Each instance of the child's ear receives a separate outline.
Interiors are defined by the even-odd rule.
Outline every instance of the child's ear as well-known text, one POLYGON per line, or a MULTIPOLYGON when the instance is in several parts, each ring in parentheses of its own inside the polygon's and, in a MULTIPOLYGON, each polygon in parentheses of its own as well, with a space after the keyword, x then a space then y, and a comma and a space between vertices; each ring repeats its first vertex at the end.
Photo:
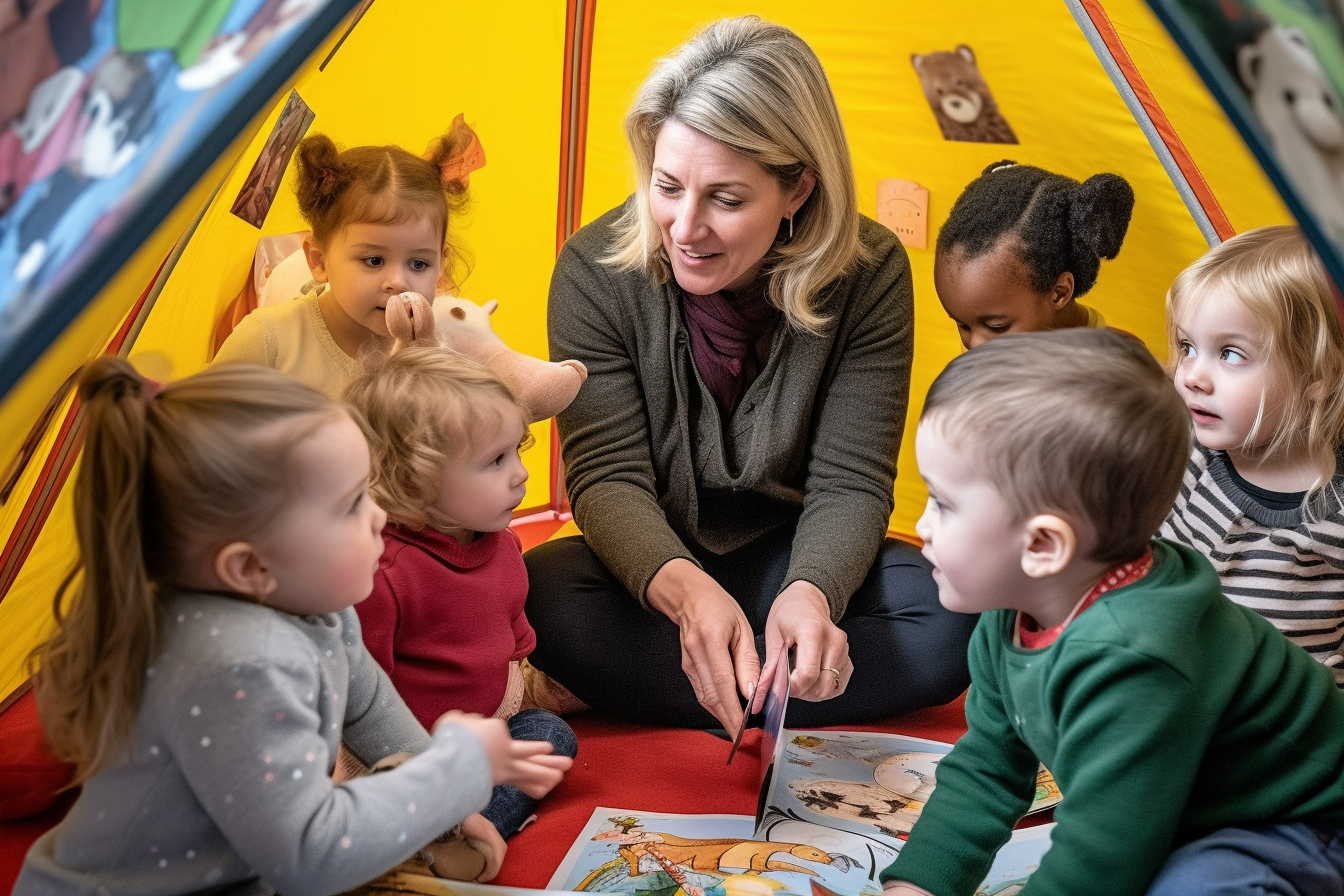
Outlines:
POLYGON ((277 583, 252 545, 246 542, 234 542, 227 545, 216 554, 214 562, 214 572, 228 591, 252 596, 260 600, 274 591, 277 583))
POLYGON ((1021 560, 1023 571, 1031 578, 1043 578, 1061 572, 1074 558, 1078 549, 1078 538, 1073 526, 1060 517, 1052 514, 1042 514, 1029 519, 1025 525, 1026 539, 1021 560))
POLYGON ((311 237, 306 237, 303 242, 302 248, 311 273, 316 282, 327 282, 327 277, 325 267, 325 257, 324 252, 311 237))
POLYGON ((1052 306, 1057 310, 1065 306, 1073 299, 1075 284, 1073 272, 1065 271, 1059 277, 1051 289, 1049 298, 1052 306))

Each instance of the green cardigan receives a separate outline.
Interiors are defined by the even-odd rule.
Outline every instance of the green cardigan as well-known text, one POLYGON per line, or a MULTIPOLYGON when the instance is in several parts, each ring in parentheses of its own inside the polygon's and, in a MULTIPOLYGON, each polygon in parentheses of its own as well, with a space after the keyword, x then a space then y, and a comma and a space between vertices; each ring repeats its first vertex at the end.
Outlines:
POLYGON ((1148 577, 1108 593, 1076 618, 1053 645, 1035 651, 1013 646, 1014 610, 983 613, 970 645, 972 684, 965 707, 969 729, 938 767, 936 787, 901 854, 881 878, 907 880, 941 896, 972 893, 1032 797, 1038 760, 1053 772, 1063 794, 1050 849, 1022 894, 1143 894, 1174 848, 1221 828, 1299 821, 1344 827, 1344 695, 1335 686, 1333 675, 1253 611, 1227 601, 1209 561, 1190 547, 1156 539, 1155 564, 1148 577))
POLYGON ((675 280, 659 286, 642 273, 618 270, 597 261, 610 251, 617 208, 582 229, 567 242, 557 262, 550 289, 548 320, 551 358, 576 358, 586 365, 590 376, 575 400, 558 418, 569 494, 577 521, 592 549, 630 592, 643 602, 647 583, 665 562, 680 557, 694 560, 687 544, 720 554, 739 548, 776 526, 798 520, 790 564, 783 586, 801 578, 818 586, 826 594, 836 621, 867 574, 884 537, 892 507, 895 464, 906 415, 913 344, 913 306, 910 269, 904 248, 889 230, 864 217, 859 234, 875 260, 826 287, 821 310, 832 318, 819 336, 777 327, 767 362, 730 419, 722 422, 714 401, 694 367, 675 280))

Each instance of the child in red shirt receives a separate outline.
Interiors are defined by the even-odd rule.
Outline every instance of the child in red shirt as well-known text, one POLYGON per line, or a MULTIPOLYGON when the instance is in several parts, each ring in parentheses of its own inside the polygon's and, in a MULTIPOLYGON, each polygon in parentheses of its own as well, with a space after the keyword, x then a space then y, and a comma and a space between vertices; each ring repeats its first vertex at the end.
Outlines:
MULTIPOLYGON (((412 344, 383 357, 367 358, 364 372, 349 385, 346 396, 368 420, 374 468, 372 490, 388 514, 383 553, 370 597, 357 606, 365 643, 415 716, 428 725, 450 708, 506 719, 514 739, 549 741, 558 755, 575 756, 577 742, 570 727, 551 710, 580 708, 552 698, 568 693, 525 662, 537 639, 523 612, 529 584, 518 537, 509 528, 513 511, 524 498, 528 474, 519 455, 529 438, 526 412, 499 377, 485 367, 437 345, 412 344)), ((504 840, 528 820, 536 801, 512 787, 498 786, 483 813, 463 823, 463 832, 487 860, 479 880, 492 878, 505 851, 504 840)))

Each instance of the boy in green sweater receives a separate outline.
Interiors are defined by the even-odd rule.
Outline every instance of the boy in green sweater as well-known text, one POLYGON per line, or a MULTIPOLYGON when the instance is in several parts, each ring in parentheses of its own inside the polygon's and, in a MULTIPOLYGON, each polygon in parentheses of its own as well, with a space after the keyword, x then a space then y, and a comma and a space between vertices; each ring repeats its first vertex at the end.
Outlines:
POLYGON ((1153 538, 1178 492, 1189 448, 1189 414, 1163 370, 1136 339, 1105 330, 1071 329, 1004 336, 956 358, 931 386, 918 430, 915 450, 931 497, 918 526, 944 607, 981 614, 970 648, 972 683, 965 705, 969 731, 939 765, 937 787, 897 860, 882 874, 887 896, 971 894, 1031 801, 1038 762, 1051 769, 1063 792, 1049 851, 1021 894, 1340 894, 1344 887, 1344 701, 1331 673, 1257 614, 1222 597, 1216 573, 1204 557, 1186 546, 1153 538))

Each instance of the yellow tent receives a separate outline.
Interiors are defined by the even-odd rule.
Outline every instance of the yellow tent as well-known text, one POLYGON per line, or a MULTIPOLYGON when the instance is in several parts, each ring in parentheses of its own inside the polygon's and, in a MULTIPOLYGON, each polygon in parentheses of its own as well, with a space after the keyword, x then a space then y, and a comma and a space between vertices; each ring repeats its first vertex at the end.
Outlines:
MULTIPOLYGON (((1105 264, 1089 303, 1164 357, 1162 298, 1173 276, 1214 241, 1246 228, 1292 220, 1286 207, 1189 63, 1142 0, 891 0, 882 4, 859 0, 690 0, 668 5, 635 0, 549 0, 496 4, 380 0, 352 12, 229 146, 73 321, 14 382, 0 407, 0 458, 11 464, 0 497, 0 702, 20 690, 27 678, 25 658, 51 625, 51 596, 73 560, 68 478, 79 448, 77 419, 62 385, 84 360, 109 348, 128 356, 153 378, 179 377, 207 364, 215 324, 250 275, 259 238, 304 229, 286 174, 259 229, 230 212, 293 88, 315 114, 311 127, 346 145, 394 142, 419 151, 460 113, 480 137, 487 161, 471 178, 472 210, 452 227, 475 261, 460 294, 475 301, 499 300, 493 328, 515 349, 544 357, 546 288, 557 247, 575 228, 622 201, 633 186, 621 125, 625 107, 653 60, 679 44, 699 22, 753 12, 796 29, 816 49, 833 83, 855 158, 861 212, 877 218, 883 182, 903 178, 927 187, 927 248, 910 247, 917 306, 915 372, 891 529, 909 534, 925 500, 911 455, 912 428, 929 381, 961 347, 932 290, 932 244, 960 189, 991 162, 1007 157, 1078 177, 1109 170, 1128 178, 1139 199, 1119 260, 1105 264), (967 46, 1019 142, 1015 145, 944 140, 911 55, 951 51, 967 46)), ((527 462, 532 474, 525 509, 555 514, 561 507, 550 424, 541 424, 527 462)))

